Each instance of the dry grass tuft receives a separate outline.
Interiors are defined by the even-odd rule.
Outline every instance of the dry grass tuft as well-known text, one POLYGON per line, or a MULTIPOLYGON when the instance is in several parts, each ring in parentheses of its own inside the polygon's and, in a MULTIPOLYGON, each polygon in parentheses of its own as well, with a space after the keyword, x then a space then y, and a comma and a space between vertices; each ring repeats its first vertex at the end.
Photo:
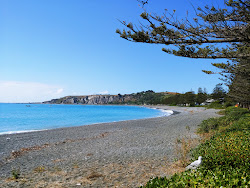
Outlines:
POLYGON ((85 156, 93 156, 93 153, 89 153, 85 156))
MULTIPOLYGON (((42 166, 36 168, 34 172, 42 172, 44 173, 31 173, 25 175, 26 181, 23 185, 27 187, 69 187, 74 187, 78 184, 82 185, 78 187, 86 187, 90 186, 97 187, 137 187, 141 185, 146 183, 149 179, 157 176, 159 177, 172 175, 176 173, 184 171, 180 161, 174 163, 170 163, 165 157, 160 159, 144 160, 135 160, 129 161, 122 163, 110 163, 103 165, 103 163, 95 162, 88 166, 82 166, 79 164, 75 163, 72 165, 77 165, 77 168, 72 167, 72 170, 68 171, 65 171, 56 167, 52 168, 46 168, 42 166), (43 167, 45 171, 43 172, 43 167)), ((21 179, 17 181, 21 183, 21 179)))
POLYGON ((40 166, 36 167, 33 171, 37 173, 41 173, 46 171, 46 168, 43 166, 40 166))
POLYGON ((89 179, 94 179, 98 178, 103 177, 103 175, 99 173, 95 172, 91 172, 91 174, 86 178, 89 179))
POLYGON ((56 159, 51 162, 56 163, 64 161, 64 159, 56 159))
POLYGON ((210 133, 199 133, 200 138, 200 142, 203 143, 210 139, 214 134, 213 132, 208 132, 210 133))
POLYGON ((190 127, 188 126, 186 126, 187 132, 186 136, 185 136, 181 138, 177 138, 175 142, 175 153, 177 157, 178 165, 182 166, 180 167, 185 167, 189 162, 189 156, 190 150, 199 144, 199 139, 197 138, 192 138, 189 131, 190 131, 190 127))
POLYGON ((34 151, 43 149, 44 148, 49 147, 49 144, 44 144, 41 146, 35 146, 27 148, 21 148, 20 150, 16 151, 12 151, 10 156, 5 159, 7 160, 12 160, 16 158, 21 156, 22 155, 30 151, 34 151))

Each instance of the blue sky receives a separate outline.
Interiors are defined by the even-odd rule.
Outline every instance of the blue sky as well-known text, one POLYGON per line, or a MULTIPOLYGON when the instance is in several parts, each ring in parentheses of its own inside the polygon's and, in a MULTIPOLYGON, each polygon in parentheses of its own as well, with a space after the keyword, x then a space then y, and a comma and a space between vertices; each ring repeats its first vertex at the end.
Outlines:
MULTIPOLYGON (((210 93, 219 81, 217 76, 204 74, 201 70, 215 70, 211 65, 212 60, 198 60, 168 55, 160 50, 165 46, 134 43, 122 39, 114 32, 118 28, 124 28, 118 20, 136 23, 141 22, 140 15, 143 11, 136 0, 64 0, 1 0, 0 6, 0 102, 39 102, 68 95, 111 94, 126 94, 148 90, 161 91, 186 92, 192 90, 196 92, 199 87, 206 88, 210 93)), ((150 12, 162 13, 165 7, 169 10, 175 9, 179 17, 185 16, 187 9, 192 16, 192 8, 191 3, 195 6, 203 6, 209 1, 202 0, 177 0, 173 1, 167 0, 151 0, 145 8, 150 12)), ((213 0, 208 2, 217 5, 222 4, 222 0, 213 0)))

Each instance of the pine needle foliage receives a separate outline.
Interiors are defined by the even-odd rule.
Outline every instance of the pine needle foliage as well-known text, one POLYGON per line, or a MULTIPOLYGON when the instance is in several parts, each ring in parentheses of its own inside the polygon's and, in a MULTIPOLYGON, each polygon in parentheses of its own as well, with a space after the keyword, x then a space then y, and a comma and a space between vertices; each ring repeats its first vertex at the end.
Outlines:
MULTIPOLYGON (((161 44, 167 46, 161 49, 166 53, 189 58, 201 58, 212 59, 225 58, 229 60, 225 63, 212 63, 213 66, 219 68, 220 72, 214 72, 207 70, 202 71, 208 74, 220 74, 230 90, 229 95, 243 107, 250 108, 250 77, 249 79, 250 71, 250 0, 224 0, 225 7, 221 8, 217 8, 213 6, 198 7, 196 11, 196 16, 192 18, 178 19, 176 15, 176 10, 170 11, 166 10, 160 15, 156 14, 150 14, 146 11, 141 14, 140 16, 147 24, 137 26, 132 23, 128 23, 124 21, 120 22, 126 27, 121 32, 120 28, 115 31, 121 36, 120 37, 129 41, 152 44, 161 44)), ((148 0, 144 1, 138 0, 143 6, 148 4, 148 0)))

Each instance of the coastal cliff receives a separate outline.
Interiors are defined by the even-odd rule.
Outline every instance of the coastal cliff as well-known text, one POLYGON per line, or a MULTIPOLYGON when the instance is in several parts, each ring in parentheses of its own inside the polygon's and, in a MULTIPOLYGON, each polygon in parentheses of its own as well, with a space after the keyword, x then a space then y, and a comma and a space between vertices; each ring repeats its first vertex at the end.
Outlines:
POLYGON ((52 99, 51 101, 47 101, 43 103, 52 104, 107 104, 126 103, 130 101, 136 101, 135 97, 132 95, 121 95, 117 94, 119 95, 96 95, 78 96, 67 96, 62 98, 56 99, 52 99))
POLYGON ((74 96, 68 96, 57 99, 51 99, 53 100, 43 102, 43 103, 48 104, 87 104, 92 105, 101 104, 99 105, 108 104, 158 104, 162 104, 163 101, 165 97, 169 97, 170 96, 175 95, 178 93, 168 92, 161 92, 157 93, 151 90, 147 90, 149 91, 144 91, 136 93, 128 94, 120 95, 122 94, 112 95, 94 95, 74 96))

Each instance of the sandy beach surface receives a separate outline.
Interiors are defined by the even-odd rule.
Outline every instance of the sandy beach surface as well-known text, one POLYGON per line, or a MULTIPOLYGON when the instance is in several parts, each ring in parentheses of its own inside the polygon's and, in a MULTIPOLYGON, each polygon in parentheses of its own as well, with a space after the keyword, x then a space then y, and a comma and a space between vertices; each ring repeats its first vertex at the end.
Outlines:
POLYGON ((137 187, 147 182, 151 177, 162 176, 168 176, 183 169, 173 165, 176 158, 175 149, 176 140, 188 135, 192 138, 197 138, 195 131, 202 120, 218 116, 216 113, 218 110, 195 107, 153 106, 149 106, 157 108, 171 110, 175 111, 175 115, 147 119, 98 124, 42 131, 25 133, 6 135, 0 135, 0 183, 1 187, 79 187, 137 187), (11 171, 21 174, 16 181, 12 176, 11 171))

